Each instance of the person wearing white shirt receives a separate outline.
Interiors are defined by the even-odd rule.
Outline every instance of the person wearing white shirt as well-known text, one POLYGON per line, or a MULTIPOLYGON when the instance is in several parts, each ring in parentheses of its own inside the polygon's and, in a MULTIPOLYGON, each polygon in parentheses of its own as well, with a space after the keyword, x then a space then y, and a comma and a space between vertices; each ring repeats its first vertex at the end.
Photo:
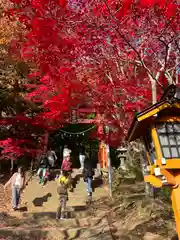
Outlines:
POLYGON ((17 173, 16 171, 13 175, 5 185, 4 188, 5 189, 10 185, 11 185, 12 193, 12 206, 13 210, 16 210, 20 208, 20 204, 19 206, 20 200, 20 195, 21 191, 23 188, 25 183, 24 172, 22 168, 23 167, 19 167, 17 173))
POLYGON ((57 159, 57 157, 55 151, 54 151, 50 148, 48 152, 47 151, 47 155, 48 161, 50 166, 53 167, 55 166, 55 162, 57 159))
POLYGON ((84 148, 81 144, 79 152, 80 169, 83 170, 84 166, 85 156, 85 146, 84 148))
POLYGON ((63 155, 63 159, 70 156, 71 152, 71 151, 68 147, 67 145, 64 146, 63 155))

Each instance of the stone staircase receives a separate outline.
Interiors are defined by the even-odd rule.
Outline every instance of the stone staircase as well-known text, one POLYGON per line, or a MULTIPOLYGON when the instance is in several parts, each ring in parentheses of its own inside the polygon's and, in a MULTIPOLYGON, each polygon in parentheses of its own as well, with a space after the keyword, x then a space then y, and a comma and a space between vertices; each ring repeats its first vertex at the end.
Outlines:
MULTIPOLYGON (((93 208, 86 206, 87 191, 83 180, 81 177, 76 185, 73 193, 69 193, 69 199, 67 207, 68 219, 61 221, 57 221, 55 218, 56 210, 58 205, 57 184, 55 181, 50 181, 44 186, 39 185, 37 178, 33 177, 26 187, 22 195, 22 208, 27 210, 23 212, 12 212, 3 216, 3 225, 0 230, 0 239, 6 236, 17 237, 13 239, 50 239, 54 240, 73 239, 86 239, 91 240, 99 239, 108 240, 112 239, 106 211, 104 211, 97 215, 93 208)), ((93 200, 97 200, 107 195, 107 194, 102 186, 96 186, 93 196, 93 200)), ((73 178, 80 174, 76 169, 73 173, 73 178)))
POLYGON ((11 239, 49 239, 56 240, 71 239, 75 239, 102 240, 100 239, 106 240, 104 239, 110 240, 112 239, 111 234, 110 228, 108 222, 106 218, 100 218, 91 217, 87 218, 83 218, 71 220, 66 220, 62 222, 53 222, 52 225, 46 226, 38 226, 27 224, 29 225, 21 225, 20 227, 16 226, 6 227, 1 227, 0 232, 0 239, 6 237, 15 237, 11 239))

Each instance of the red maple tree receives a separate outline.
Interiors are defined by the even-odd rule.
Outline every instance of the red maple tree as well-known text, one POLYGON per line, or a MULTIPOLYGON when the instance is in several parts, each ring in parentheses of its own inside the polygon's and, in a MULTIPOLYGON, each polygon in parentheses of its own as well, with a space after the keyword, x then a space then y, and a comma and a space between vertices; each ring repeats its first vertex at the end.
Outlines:
POLYGON ((28 31, 24 41, 13 45, 21 47, 21 57, 25 60, 36 64, 38 71, 30 75, 30 84, 25 86, 32 90, 26 97, 34 101, 41 106, 43 110, 41 114, 35 116, 36 121, 46 121, 52 126, 56 127, 63 122, 64 113, 70 108, 88 99, 90 105, 102 114, 104 124, 109 125, 114 132, 110 140, 117 145, 123 138, 135 111, 140 110, 151 101, 155 102, 158 96, 157 92, 165 85, 173 82, 178 83, 179 71, 179 6, 175 0, 148 0, 144 1, 124 0, 120 1, 110 0, 99 1, 89 0, 83 3, 77 1, 69 2, 64 0, 58 1, 50 0, 34 1, 12 0, 16 7, 9 12, 17 15, 19 19, 26 27, 28 31))
POLYGON ((92 104, 96 107, 100 104, 103 110, 105 123, 113 125, 112 129, 116 128, 114 136, 119 141, 124 135, 135 111, 139 111, 148 104, 155 103, 158 98, 162 93, 162 90, 169 84, 173 83, 178 84, 179 76, 179 23, 180 15, 179 6, 176 1, 135 1, 131 0, 127 1, 99 1, 87 1, 85 6, 81 6, 78 12, 81 16, 82 22, 75 20, 72 24, 81 43, 79 51, 81 54, 78 63, 81 62, 76 68, 84 85, 88 86, 93 99, 92 104))

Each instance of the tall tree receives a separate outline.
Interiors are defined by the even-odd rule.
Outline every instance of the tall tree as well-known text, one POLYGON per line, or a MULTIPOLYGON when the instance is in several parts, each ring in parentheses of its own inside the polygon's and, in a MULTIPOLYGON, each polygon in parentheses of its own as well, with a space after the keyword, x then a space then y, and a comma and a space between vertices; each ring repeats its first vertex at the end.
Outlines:
POLYGON ((2 149, 0 159, 9 159, 13 160, 25 153, 33 157, 40 146, 42 141, 39 137, 42 135, 42 131, 37 126, 33 126, 33 123, 28 121, 27 115, 30 116, 34 113, 39 111, 38 107, 32 102, 24 98, 25 92, 24 85, 27 81, 27 76, 30 70, 30 66, 21 59, 19 53, 17 60, 11 56, 15 53, 14 48, 12 53, 11 48, 14 39, 19 39, 20 44, 23 38, 23 34, 26 32, 26 28, 15 16, 11 8, 13 6, 10 2, 6 1, 0 1, 0 12, 1 16, 0 21, 0 122, 1 126, 0 131, 0 146, 2 149), (22 120, 22 115, 26 116, 22 120))
POLYGON ((63 113, 72 105, 74 106, 85 99, 89 99, 90 104, 103 114, 103 119, 105 124, 112 124, 117 127, 117 132, 123 136, 131 118, 133 111, 140 110, 143 106, 151 101, 155 102, 157 98, 157 86, 160 91, 164 85, 174 82, 178 84, 179 64, 179 6, 176 1, 151 0, 141 1, 129 0, 119 1, 109 0, 99 1, 89 0, 83 3, 63 1, 44 0, 42 1, 29 1, 13 0, 16 4, 14 10, 19 18, 26 26, 29 31, 22 46, 21 54, 22 58, 35 63, 39 71, 31 75, 39 77, 39 83, 34 86, 34 90, 27 96, 43 105, 44 112, 40 115, 49 121, 61 121, 63 117, 63 113))

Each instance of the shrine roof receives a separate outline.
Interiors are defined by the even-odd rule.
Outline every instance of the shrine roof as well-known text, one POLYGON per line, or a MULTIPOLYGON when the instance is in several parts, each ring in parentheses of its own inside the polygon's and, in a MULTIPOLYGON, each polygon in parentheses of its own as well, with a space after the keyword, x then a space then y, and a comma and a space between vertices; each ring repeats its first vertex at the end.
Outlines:
POLYGON ((149 126, 157 119, 163 116, 180 116, 180 110, 179 112, 180 104, 176 102, 171 103, 173 102, 166 100, 165 101, 161 101, 147 108, 141 112, 140 112, 135 116, 127 135, 126 140, 130 142, 131 141, 133 141, 140 137, 145 135, 149 126))
POLYGON ((161 117, 164 116, 180 116, 180 110, 179 112, 180 106, 180 88, 172 84, 168 86, 161 98, 159 102, 150 106, 142 111, 136 114, 127 135, 126 140, 130 142, 135 140, 145 135, 147 131, 147 129, 156 119, 161 117))

